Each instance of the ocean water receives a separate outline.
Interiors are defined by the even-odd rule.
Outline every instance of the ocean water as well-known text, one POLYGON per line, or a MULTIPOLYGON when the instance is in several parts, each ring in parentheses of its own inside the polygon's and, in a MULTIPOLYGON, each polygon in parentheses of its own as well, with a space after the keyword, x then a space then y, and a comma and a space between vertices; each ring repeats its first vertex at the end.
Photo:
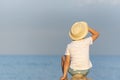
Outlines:
MULTIPOLYGON (((0 56, 0 80, 59 80, 60 76, 62 75, 61 68, 61 57, 59 56, 45 56, 31 55, 19 56, 11 55, 7 56, 8 55, 4 56, 0 56)), ((88 77, 93 79, 94 80, 119 80, 120 78, 120 56, 91 56, 92 64, 93 62, 93 67, 88 75, 88 77)), ((69 78, 71 77, 69 74, 69 78)))

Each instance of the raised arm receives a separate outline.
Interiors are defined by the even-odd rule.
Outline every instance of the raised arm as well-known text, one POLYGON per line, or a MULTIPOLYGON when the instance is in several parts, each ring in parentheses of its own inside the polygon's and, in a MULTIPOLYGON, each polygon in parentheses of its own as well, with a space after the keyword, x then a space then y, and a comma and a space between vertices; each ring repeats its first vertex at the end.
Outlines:
POLYGON ((99 36, 99 33, 97 31, 90 27, 88 27, 88 31, 93 35, 91 36, 94 42, 99 36))

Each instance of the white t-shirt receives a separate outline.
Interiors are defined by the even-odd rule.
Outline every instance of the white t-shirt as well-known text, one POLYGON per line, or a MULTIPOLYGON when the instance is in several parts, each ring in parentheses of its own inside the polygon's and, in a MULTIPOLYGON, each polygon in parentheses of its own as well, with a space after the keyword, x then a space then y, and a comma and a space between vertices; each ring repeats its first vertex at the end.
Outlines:
POLYGON ((66 50, 65 55, 70 55, 71 59, 70 69, 71 68, 75 70, 84 70, 88 69, 92 67, 92 64, 89 57, 89 47, 93 42, 92 37, 90 37, 77 41, 73 41, 67 45, 67 46, 66 50))

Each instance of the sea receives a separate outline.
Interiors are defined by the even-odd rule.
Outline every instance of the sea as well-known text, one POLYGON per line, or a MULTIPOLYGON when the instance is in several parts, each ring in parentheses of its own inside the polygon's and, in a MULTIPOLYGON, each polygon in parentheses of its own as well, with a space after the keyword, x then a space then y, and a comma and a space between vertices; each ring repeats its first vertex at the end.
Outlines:
MULTIPOLYGON (((62 75, 61 66, 61 56, 59 55, 0 55, 0 80, 59 80, 60 76, 62 75)), ((92 80, 120 80, 120 56, 116 56, 100 55, 92 55, 90 56, 93 66, 88 75, 89 78, 92 78, 92 80)), ((72 76, 68 74, 69 80, 71 77, 72 76)))

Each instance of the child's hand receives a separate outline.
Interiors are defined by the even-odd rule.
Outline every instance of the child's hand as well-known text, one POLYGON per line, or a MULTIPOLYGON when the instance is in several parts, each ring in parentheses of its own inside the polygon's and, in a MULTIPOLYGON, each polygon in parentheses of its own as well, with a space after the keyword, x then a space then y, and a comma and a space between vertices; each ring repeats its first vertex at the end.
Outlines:
POLYGON ((65 80, 66 78, 67 77, 61 76, 60 80, 65 80))

